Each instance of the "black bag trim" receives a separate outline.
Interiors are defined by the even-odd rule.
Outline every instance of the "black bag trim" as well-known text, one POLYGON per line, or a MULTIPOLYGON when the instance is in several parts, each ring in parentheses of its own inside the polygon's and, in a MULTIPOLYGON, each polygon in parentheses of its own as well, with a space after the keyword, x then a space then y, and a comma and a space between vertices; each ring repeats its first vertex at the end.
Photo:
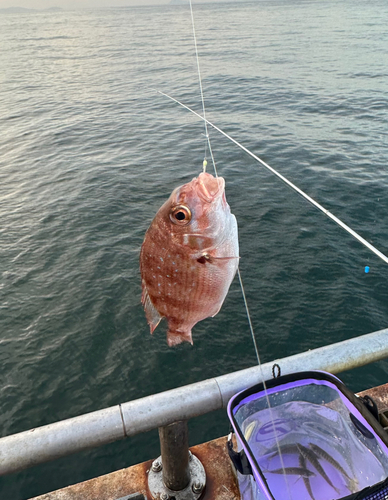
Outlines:
POLYGON ((238 471, 239 472, 244 475, 253 475, 252 469, 248 459, 243 449, 239 453, 233 449, 232 432, 229 436, 227 443, 227 448, 229 456, 233 464, 238 471))

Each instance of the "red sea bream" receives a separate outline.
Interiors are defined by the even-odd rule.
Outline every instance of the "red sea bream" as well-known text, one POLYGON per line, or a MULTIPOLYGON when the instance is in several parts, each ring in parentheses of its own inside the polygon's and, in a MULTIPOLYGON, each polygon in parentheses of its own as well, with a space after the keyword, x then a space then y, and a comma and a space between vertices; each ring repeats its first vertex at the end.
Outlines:
POLYGON ((220 177, 215 178, 210 173, 201 173, 198 177, 186 184, 175 189, 159 210, 146 233, 140 255, 140 266, 142 281, 142 300, 151 334, 164 316, 168 323, 167 342, 170 347, 185 341, 192 343, 191 329, 198 322, 208 317, 216 315, 221 307, 237 270, 239 257, 238 234, 236 218, 231 212, 225 197, 225 180, 220 177))

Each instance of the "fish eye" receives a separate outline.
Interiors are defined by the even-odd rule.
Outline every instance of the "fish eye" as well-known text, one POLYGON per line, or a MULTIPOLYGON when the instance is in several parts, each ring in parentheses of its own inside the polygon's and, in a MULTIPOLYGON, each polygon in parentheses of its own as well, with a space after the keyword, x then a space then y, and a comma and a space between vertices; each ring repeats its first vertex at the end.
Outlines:
POLYGON ((186 225, 191 221, 192 215, 190 210, 187 206, 181 205, 180 205, 173 207, 170 211, 170 219, 174 224, 181 225, 186 225))

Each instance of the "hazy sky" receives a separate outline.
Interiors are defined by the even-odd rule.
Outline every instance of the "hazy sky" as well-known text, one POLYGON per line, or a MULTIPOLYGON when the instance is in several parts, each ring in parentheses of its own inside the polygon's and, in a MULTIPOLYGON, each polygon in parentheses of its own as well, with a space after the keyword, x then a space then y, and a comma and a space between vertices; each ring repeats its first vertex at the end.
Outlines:
POLYGON ((169 3, 169 0, 0 0, 0 8, 16 7, 20 7, 36 9, 43 9, 53 7, 71 8, 90 7, 104 7, 115 6, 138 5, 163 4, 169 3))

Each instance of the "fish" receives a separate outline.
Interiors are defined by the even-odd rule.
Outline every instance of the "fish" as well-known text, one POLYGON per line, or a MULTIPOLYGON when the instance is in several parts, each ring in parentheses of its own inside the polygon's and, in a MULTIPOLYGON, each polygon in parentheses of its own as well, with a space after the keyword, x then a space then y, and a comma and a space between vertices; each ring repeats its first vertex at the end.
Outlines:
MULTIPOLYGON (((307 491, 311 499, 311 500, 315 500, 315 498, 313 494, 311 485, 309 477, 303 476, 303 481, 307 491)), ((306 461, 305 457, 301 454, 299 454, 299 466, 304 469, 307 468, 306 461)))
POLYGON ((332 488, 339 494, 339 490, 335 487, 323 468, 320 463, 315 452, 308 448, 300 444, 298 444, 298 448, 300 452, 300 453, 306 460, 310 462, 317 471, 332 488))
MULTIPOLYGON (((307 447, 299 443, 290 443, 292 444, 280 445, 280 455, 294 454, 298 455, 299 465, 302 469, 306 467, 306 461, 308 460, 327 483, 339 493, 339 489, 335 487, 318 460, 321 459, 332 465, 336 469, 345 477, 345 481, 348 489, 353 493, 357 492, 359 488, 357 479, 351 478, 340 464, 335 459, 319 446, 313 443, 308 443, 307 447)), ((304 475, 303 480, 307 490, 312 500, 314 500, 311 488, 310 480, 304 475)), ((279 449, 276 448, 271 451, 268 457, 270 461, 277 456, 279 456, 279 449)))
POLYGON ((285 468, 281 468, 273 470, 270 470, 264 471, 271 474, 279 474, 296 475, 304 477, 309 477, 317 475, 312 471, 306 468, 300 467, 283 467, 285 468))
POLYGON ((225 196, 225 180, 221 177, 214 177, 206 172, 202 172, 190 182, 174 189, 168 200, 158 210, 145 235, 140 254, 140 267, 142 287, 142 302, 147 320, 152 335, 162 318, 166 318, 168 324, 167 339, 168 346, 174 346, 183 342, 193 343, 191 330, 196 323, 208 317, 213 317, 219 312, 237 271, 239 260, 238 230, 236 218, 231 212, 225 196))
POLYGON ((338 461, 333 458, 330 454, 317 445, 313 443, 309 443, 309 447, 319 456, 339 471, 345 477, 345 481, 347 486, 351 493, 355 493, 359 490, 359 486, 357 478, 352 478, 339 463, 338 461))
POLYGON ((319 456, 334 467, 335 468, 344 476, 349 480, 353 479, 347 474, 347 473, 341 465, 328 453, 320 447, 317 445, 313 443, 309 443, 309 447, 319 456))
POLYGON ((271 459, 275 457, 280 455, 293 454, 297 454, 301 453, 299 451, 298 444, 294 443, 289 443, 291 444, 285 444, 278 447, 272 449, 269 453, 269 459, 271 459))

